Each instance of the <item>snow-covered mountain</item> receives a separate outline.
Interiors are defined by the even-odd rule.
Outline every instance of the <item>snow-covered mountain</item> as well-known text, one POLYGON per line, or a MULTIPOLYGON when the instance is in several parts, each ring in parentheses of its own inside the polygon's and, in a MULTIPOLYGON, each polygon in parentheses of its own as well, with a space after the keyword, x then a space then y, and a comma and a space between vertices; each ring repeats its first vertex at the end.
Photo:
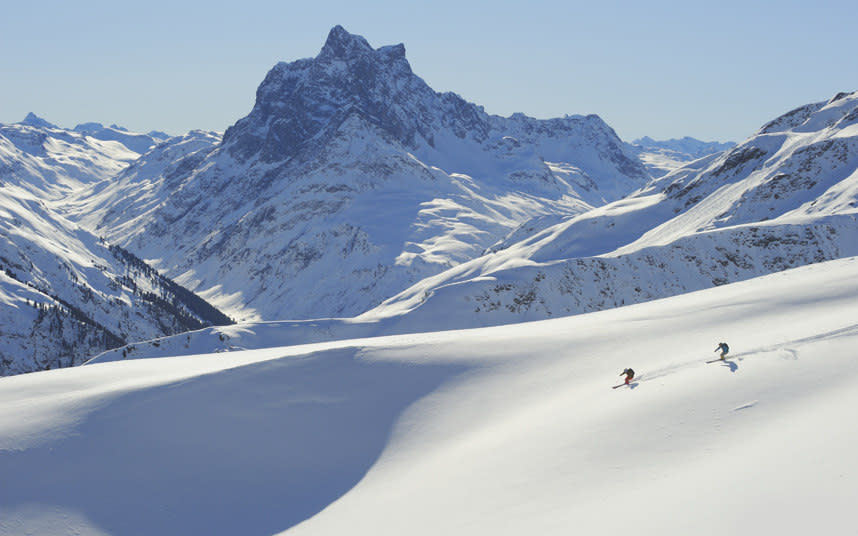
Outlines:
MULTIPOLYGON (((623 142, 596 116, 572 116, 551 120, 491 116, 452 93, 437 93, 411 71, 402 45, 374 49, 362 38, 335 27, 317 57, 276 65, 258 88, 255 108, 223 135, 198 131, 159 142, 141 156, 116 140, 100 140, 122 130, 89 123, 67 132, 32 115, 23 123, 0 127, 0 176, 13 199, 38 204, 52 227, 86 229, 137 254, 152 266, 240 320, 293 319, 226 330, 210 329, 179 339, 162 338, 176 329, 125 328, 131 347, 99 357, 99 361, 131 356, 248 348, 247 330, 271 333, 271 343, 292 344, 361 336, 421 331, 427 323, 446 328, 485 326, 593 311, 684 293, 806 264, 857 254, 856 225, 856 94, 841 94, 828 101, 804 106, 769 123, 742 144, 695 159, 657 179, 650 181, 637 149, 623 142)), ((722 147, 683 138, 659 145, 693 158, 722 147)), ((81 250, 94 247, 84 265, 106 257, 103 244, 89 236, 81 250)), ((49 239, 64 244, 62 233, 49 239)))
POLYGON ((0 126, 0 296, 0 315, 3 319, 0 334, 0 376, 77 364, 97 353, 135 340, 150 339, 231 321, 195 295, 162 276, 130 252, 102 241, 59 213, 71 210, 76 195, 88 184, 103 185, 141 156, 121 143, 61 129, 31 114, 23 123, 0 126))
MULTIPOLYGON (((650 176, 625 143, 597 116, 572 116, 551 120, 537 120, 520 115, 504 118, 490 115, 452 93, 437 93, 412 72, 402 45, 372 48, 365 39, 335 26, 317 57, 275 65, 258 88, 256 103, 250 114, 228 129, 217 149, 193 156, 170 168, 170 176, 144 177, 131 168, 118 181, 160 194, 140 203, 102 197, 86 205, 95 232, 153 262, 162 271, 236 317, 246 319, 308 318, 357 315, 426 277, 475 258, 522 223, 540 215, 575 215, 619 198, 645 185, 650 176)), ((136 165, 143 169, 157 151, 143 157, 136 165)))
POLYGON ((165 133, 156 131, 152 131, 145 134, 131 132, 124 128, 116 125, 106 126, 96 122, 90 122, 77 125, 73 130, 91 137, 105 141, 118 141, 130 149, 140 154, 144 154, 155 146, 171 137, 165 133))
POLYGON ((855 425, 858 329, 858 257, 812 265, 673 298, 584 315, 485 329, 426 333, 221 354, 97 364, 5 378, 0 383, 0 535, 75 534, 83 536, 220 534, 363 535, 633 534, 637 535, 848 534, 854 531, 853 505, 858 501, 858 429, 855 425), (720 340, 730 344, 730 361, 707 364, 720 340), (627 366, 636 370, 637 382, 614 390, 627 366))
POLYGON ((633 149, 637 152, 640 159, 654 177, 660 177, 694 160, 731 149, 737 144, 730 142, 706 142, 687 136, 679 139, 657 140, 647 137, 637 139, 632 142, 633 149))
POLYGON ((858 92, 792 111, 770 123, 732 150, 703 158, 653 182, 628 197, 574 216, 545 216, 526 223, 481 256, 423 280, 371 310, 353 318, 271 322, 203 330, 184 338, 170 338, 103 353, 95 361, 226 351, 423 331, 429 324, 435 329, 455 329, 496 325, 590 312, 681 294, 858 253, 858 92))
POLYGON ((711 154, 722 152, 736 146, 735 142, 711 142, 703 141, 687 136, 678 139, 656 140, 648 136, 645 136, 632 141, 632 144, 643 149, 659 149, 679 154, 686 160, 695 160, 711 154))
POLYGON ((23 120, 17 124, 43 129, 59 130, 61 128, 43 118, 40 117, 31 111, 23 120))
POLYGON ((803 265, 858 254, 858 93, 840 94, 828 101, 805 106, 776 119, 733 149, 701 159, 656 180, 633 195, 552 225, 535 224, 532 231, 498 245, 489 253, 419 283, 356 320, 398 317, 412 327, 440 315, 447 320, 448 327, 488 325, 592 311, 689 292, 803 265))

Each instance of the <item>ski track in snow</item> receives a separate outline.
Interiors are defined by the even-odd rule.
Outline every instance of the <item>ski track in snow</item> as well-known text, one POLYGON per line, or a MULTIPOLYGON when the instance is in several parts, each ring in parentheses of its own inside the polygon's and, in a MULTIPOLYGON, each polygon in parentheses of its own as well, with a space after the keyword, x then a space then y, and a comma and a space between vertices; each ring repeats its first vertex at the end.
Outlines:
MULTIPOLYGON (((764 357, 774 357, 785 360, 796 360, 800 358, 800 351, 793 347, 812 343, 846 337, 854 337, 858 332, 858 323, 847 326, 816 335, 788 341, 780 344, 749 349, 743 352, 732 352, 728 355, 727 362, 732 360, 741 361, 748 359, 758 359, 764 357)), ((710 358, 701 358, 700 362, 683 362, 649 371, 645 374, 641 373, 637 381, 646 382, 676 374, 688 369, 705 365, 710 358)))
POLYGON ((758 404, 758 401, 752 401, 737 407, 732 410, 733 411, 740 411, 752 408, 758 404))

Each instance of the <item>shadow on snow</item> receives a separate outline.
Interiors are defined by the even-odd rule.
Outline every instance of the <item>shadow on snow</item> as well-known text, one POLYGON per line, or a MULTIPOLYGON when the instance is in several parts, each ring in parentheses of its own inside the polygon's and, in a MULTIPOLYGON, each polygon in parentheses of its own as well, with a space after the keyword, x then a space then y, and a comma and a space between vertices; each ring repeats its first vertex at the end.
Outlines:
POLYGON ((407 407, 465 369, 460 366, 421 365, 360 361, 358 349, 350 348, 257 364, 129 394, 90 415, 71 436, 26 451, 0 453, 0 472, 3 476, 0 503, 13 510, 36 504, 78 512, 99 528, 113 534, 269 534, 282 531, 318 513, 357 484, 381 455, 397 418, 407 407))

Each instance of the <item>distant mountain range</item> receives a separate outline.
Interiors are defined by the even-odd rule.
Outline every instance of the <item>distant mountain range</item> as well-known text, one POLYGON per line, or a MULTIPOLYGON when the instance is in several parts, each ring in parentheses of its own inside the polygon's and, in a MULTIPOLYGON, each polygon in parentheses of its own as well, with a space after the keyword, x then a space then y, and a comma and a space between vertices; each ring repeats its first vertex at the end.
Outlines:
POLYGON ((737 144, 730 142, 705 142, 689 137, 658 141, 648 137, 635 139, 632 143, 640 158, 654 177, 659 177, 694 160, 713 154, 722 152, 730 149, 737 144))
POLYGON ((276 65, 260 84, 254 109, 222 134, 199 131, 173 137, 87 123, 66 131, 32 114, 21 123, 0 126, 0 266, 0 312, 8 321, 0 338, 0 375, 72 364, 114 346, 113 358, 158 351, 159 345, 224 350, 239 344, 240 331, 211 327, 240 321, 278 321, 252 327, 271 332, 266 341, 301 342, 364 334, 491 325, 591 311, 678 294, 823 260, 858 254, 855 223, 858 156, 858 94, 841 94, 828 101, 807 105, 774 120, 739 145, 702 142, 688 138, 658 142, 645 137, 626 144, 596 115, 539 120, 518 114, 506 118, 492 115, 452 93, 437 93, 411 71, 403 45, 375 48, 338 25, 316 57, 276 65), (208 326, 204 331, 172 339, 164 337, 208 326))
MULTIPOLYGON (((127 148, 139 154, 145 153, 155 145, 169 138, 168 134, 158 131, 152 131, 147 134, 133 133, 118 125, 112 125, 108 127, 96 122, 88 122, 76 126, 71 131, 103 141, 117 141, 121 143, 127 148)), ((54 130, 65 130, 30 112, 18 125, 54 130)))

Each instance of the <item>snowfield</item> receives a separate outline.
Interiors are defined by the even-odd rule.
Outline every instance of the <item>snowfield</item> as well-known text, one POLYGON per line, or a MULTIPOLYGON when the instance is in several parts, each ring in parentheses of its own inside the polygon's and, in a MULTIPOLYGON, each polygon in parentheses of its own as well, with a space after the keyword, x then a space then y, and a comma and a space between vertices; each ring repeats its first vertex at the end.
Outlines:
POLYGON ((850 257, 656 301, 584 315, 500 327, 371 338, 193 356, 127 360, 0 378, 0 534, 162 535, 173 534, 313 535, 564 534, 846 534, 855 532, 852 510, 858 502, 858 429, 855 425, 858 330, 858 258, 850 257), (730 361, 707 364, 722 339, 731 345, 730 361), (629 387, 613 388, 625 367, 633 367, 640 378, 629 387))

